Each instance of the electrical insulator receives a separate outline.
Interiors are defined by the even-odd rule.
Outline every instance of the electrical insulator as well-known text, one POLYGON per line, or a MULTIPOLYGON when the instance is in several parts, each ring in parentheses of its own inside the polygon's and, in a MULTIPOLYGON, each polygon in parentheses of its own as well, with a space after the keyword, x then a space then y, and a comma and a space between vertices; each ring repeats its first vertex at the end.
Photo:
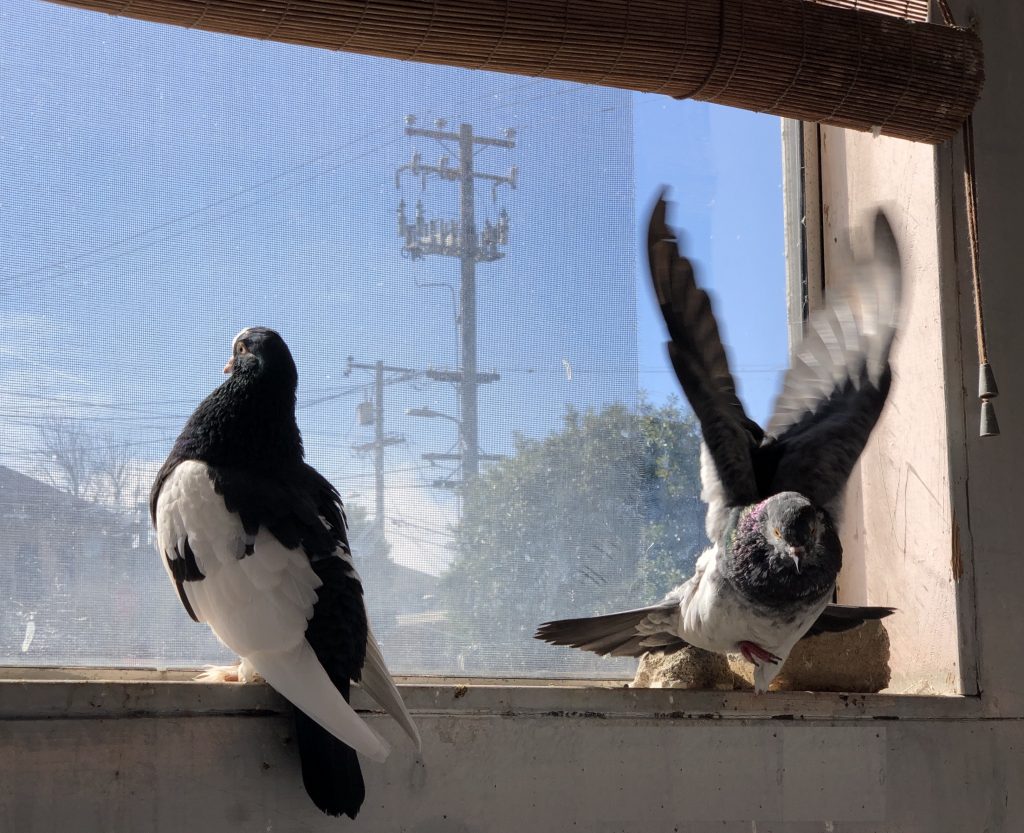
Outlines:
POLYGON ((406 205, 404 199, 399 202, 397 211, 398 217, 398 236, 403 237, 407 236, 407 228, 406 205))
POLYGON ((498 243, 501 245, 507 245, 509 236, 510 227, 508 214, 505 208, 502 208, 499 214, 497 230, 498 228, 498 243))
POLYGON ((415 219, 416 237, 422 239, 425 233, 425 213, 422 201, 417 201, 415 219))

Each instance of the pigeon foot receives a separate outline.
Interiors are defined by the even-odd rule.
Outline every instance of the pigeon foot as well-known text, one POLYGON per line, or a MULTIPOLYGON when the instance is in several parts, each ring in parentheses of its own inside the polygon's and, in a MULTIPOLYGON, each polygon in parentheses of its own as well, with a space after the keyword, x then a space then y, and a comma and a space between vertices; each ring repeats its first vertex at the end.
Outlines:
POLYGON ((771 663, 778 664, 782 662, 781 658, 767 651, 756 644, 748 641, 743 641, 738 644, 741 653, 746 660, 755 666, 759 666, 765 663, 771 663))
POLYGON ((194 681, 225 683, 223 682, 242 683, 262 682, 263 678, 256 672, 254 667, 246 660, 242 659, 237 665, 220 666, 208 665, 204 667, 204 671, 196 677, 194 681))

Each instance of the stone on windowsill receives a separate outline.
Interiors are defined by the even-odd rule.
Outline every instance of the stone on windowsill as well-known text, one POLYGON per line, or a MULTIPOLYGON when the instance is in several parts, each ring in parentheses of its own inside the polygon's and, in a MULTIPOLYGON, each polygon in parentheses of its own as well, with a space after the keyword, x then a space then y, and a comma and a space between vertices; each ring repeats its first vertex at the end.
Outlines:
MULTIPOLYGON (((771 690, 875 693, 887 687, 890 679, 889 656, 889 640, 883 624, 878 621, 870 621, 857 628, 843 633, 827 633, 799 642, 771 686, 771 690)), ((631 687, 731 690, 750 690, 753 684, 753 667, 738 654, 725 657, 691 647, 672 653, 647 653, 641 661, 631 687)))

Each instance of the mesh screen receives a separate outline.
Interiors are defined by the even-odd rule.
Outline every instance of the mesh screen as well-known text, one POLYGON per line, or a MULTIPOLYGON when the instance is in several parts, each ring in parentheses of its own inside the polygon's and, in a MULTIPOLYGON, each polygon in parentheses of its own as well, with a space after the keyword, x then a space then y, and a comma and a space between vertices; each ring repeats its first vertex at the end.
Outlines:
POLYGON ((309 460, 339 488, 349 512, 352 542, 375 629, 395 673, 630 677, 634 661, 611 661, 538 643, 530 637, 539 621, 651 603, 686 575, 705 542, 696 466, 699 435, 663 356, 661 323, 645 282, 640 227, 661 181, 675 185, 675 215, 717 295, 750 413, 764 419, 786 351, 779 123, 773 118, 603 88, 331 53, 117 19, 21 0, 0 9, 2 123, 0 353, 0 665, 193 666, 230 659, 230 654, 183 610, 156 553, 145 504, 152 478, 189 413, 217 384, 235 332, 256 323, 282 332, 300 368, 299 417, 309 460), (478 367, 474 421, 461 371, 471 354, 478 367), (466 246, 464 182, 471 157, 473 246, 466 246), (477 476, 471 473, 470 421, 476 425, 477 476))

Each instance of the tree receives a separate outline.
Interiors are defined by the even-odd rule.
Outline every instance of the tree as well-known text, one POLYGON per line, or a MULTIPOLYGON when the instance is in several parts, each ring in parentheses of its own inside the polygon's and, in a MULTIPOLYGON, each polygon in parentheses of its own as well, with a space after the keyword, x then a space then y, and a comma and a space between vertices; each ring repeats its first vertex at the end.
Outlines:
POLYGON ((132 459, 127 445, 112 433, 102 434, 89 428, 81 421, 62 416, 54 416, 46 419, 37 429, 39 441, 34 451, 41 464, 39 471, 44 482, 80 501, 101 504, 116 510, 125 510, 124 500, 130 495, 133 477, 132 459))
POLYGON ((124 499, 127 495, 132 475, 131 458, 128 447, 124 442, 119 442, 113 432, 101 437, 96 437, 97 441, 93 446, 93 464, 101 490, 106 492, 112 508, 124 509, 124 499))
POLYGON ((96 472, 93 449, 93 439, 85 427, 78 422, 64 417, 50 417, 38 428, 39 442, 36 452, 43 462, 42 473, 45 482, 77 499, 85 499, 89 497, 96 479, 96 472))
POLYGON ((482 474, 466 494, 462 520, 456 531, 456 557, 442 579, 450 620, 478 662, 496 656, 507 670, 508 659, 536 668, 566 661, 530 638, 537 624, 550 619, 606 612, 653 602, 690 573, 696 556, 706 545, 699 491, 699 432, 692 416, 684 416, 673 402, 658 409, 643 401, 635 412, 619 404, 583 413, 568 409, 561 429, 540 441, 517 437, 515 455, 482 474))

